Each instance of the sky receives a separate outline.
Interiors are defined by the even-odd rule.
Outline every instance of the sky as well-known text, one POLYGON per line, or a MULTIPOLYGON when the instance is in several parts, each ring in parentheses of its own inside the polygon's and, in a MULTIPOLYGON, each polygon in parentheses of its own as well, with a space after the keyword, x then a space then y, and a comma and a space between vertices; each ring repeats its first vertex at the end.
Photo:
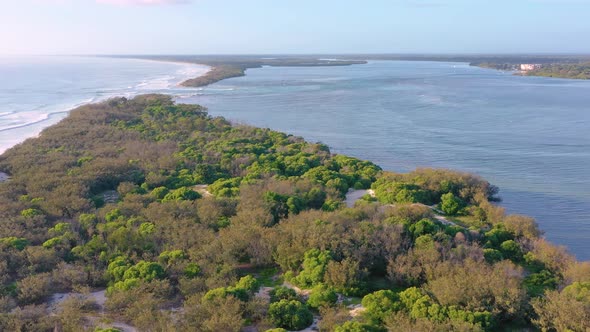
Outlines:
POLYGON ((367 0, 361 1, 337 0, 0 0, 0 55, 31 54, 211 54, 408 53, 512 53, 590 53, 587 37, 590 33, 590 0, 367 0))

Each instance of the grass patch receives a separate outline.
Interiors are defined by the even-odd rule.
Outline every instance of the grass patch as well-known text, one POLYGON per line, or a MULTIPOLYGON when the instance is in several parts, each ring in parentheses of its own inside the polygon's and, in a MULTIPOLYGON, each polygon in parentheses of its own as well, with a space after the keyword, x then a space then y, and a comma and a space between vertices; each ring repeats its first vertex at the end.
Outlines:
POLYGON ((360 297, 348 297, 344 299, 343 304, 347 306, 353 305, 357 305, 361 304, 362 300, 362 298, 360 297))
POLYGON ((256 276, 261 285, 267 287, 275 287, 281 285, 283 282, 283 278, 278 275, 279 271, 277 267, 273 267, 269 268, 265 268, 260 270, 255 273, 256 276))
POLYGON ((459 225, 467 228, 473 226, 480 228, 485 225, 485 222, 483 222, 470 215, 466 215, 462 216, 459 216, 447 217, 447 219, 459 225))

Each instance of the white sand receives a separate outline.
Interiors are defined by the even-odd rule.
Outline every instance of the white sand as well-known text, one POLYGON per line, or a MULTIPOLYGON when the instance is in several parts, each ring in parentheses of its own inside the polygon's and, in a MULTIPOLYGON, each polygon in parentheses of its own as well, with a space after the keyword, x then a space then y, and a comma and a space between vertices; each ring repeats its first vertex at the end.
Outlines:
POLYGON ((208 197, 213 196, 208 190, 208 185, 204 184, 200 184, 202 185, 195 185, 193 189, 204 197, 208 197))
POLYGON ((366 190, 358 190, 350 189, 348 193, 346 194, 346 198, 345 200, 347 207, 354 207, 355 202, 359 200, 362 197, 367 194, 372 195, 370 196, 375 197, 375 195, 374 190, 370 189, 366 190))
POLYGON ((87 294, 77 293, 73 292, 67 293, 56 293, 52 295, 50 300, 48 303, 49 309, 51 313, 55 313, 59 307, 59 305, 69 298, 76 296, 85 296, 94 302, 95 302, 98 307, 98 312, 101 316, 89 315, 85 317, 99 328, 107 328, 111 327, 116 328, 124 332, 137 332, 136 328, 124 322, 116 321, 105 322, 105 317, 103 316, 105 309, 105 305, 106 299, 105 290, 100 290, 87 294))

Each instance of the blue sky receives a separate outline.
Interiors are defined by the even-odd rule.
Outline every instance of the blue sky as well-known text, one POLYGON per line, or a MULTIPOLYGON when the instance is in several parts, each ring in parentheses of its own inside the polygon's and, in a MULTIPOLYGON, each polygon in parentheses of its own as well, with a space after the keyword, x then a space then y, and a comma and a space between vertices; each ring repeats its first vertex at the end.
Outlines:
POLYGON ((590 0, 367 0, 361 1, 333 0, 0 0, 0 54, 226 54, 301 53, 590 53, 587 37, 590 33, 590 0))

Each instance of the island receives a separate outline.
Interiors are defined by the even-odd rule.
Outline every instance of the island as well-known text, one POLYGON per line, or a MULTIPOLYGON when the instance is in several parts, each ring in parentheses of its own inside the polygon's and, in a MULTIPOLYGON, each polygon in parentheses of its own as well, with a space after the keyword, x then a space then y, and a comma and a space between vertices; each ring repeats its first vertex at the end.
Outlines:
POLYGON ((500 190, 476 175, 442 169, 418 169, 409 173, 388 172, 371 162, 332 153, 326 145, 268 129, 233 124, 221 117, 211 117, 203 106, 174 103, 171 96, 146 94, 132 99, 116 98, 74 109, 66 119, 0 155, 0 171, 11 176, 0 187, 0 331, 252 331, 423 331, 487 331, 532 329, 585 331, 589 326, 590 263, 578 261, 563 248, 547 243, 532 217, 509 215, 495 203, 500 190))

